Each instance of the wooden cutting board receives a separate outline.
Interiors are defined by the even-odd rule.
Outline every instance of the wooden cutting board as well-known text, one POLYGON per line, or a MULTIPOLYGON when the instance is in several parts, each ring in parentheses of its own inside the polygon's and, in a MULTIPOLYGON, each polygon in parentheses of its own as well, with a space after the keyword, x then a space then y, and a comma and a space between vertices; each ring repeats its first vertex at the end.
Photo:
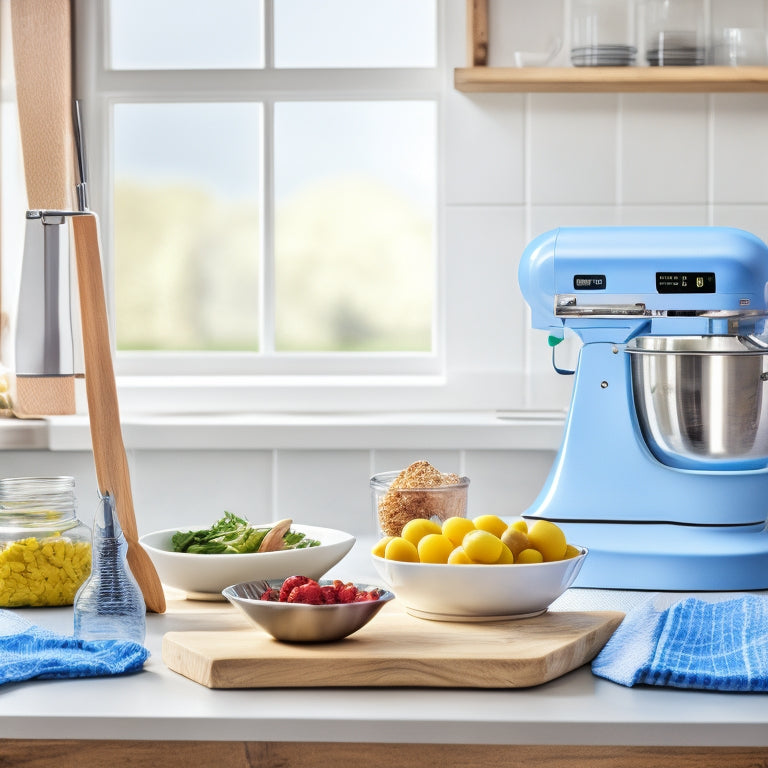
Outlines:
POLYGON ((368 625, 340 642, 317 644, 288 644, 277 641, 258 627, 223 631, 171 631, 163 637, 162 658, 170 669, 210 688, 333 687, 436 687, 515 688, 535 686, 558 677, 592 660, 621 622, 625 614, 612 611, 578 612, 550 612, 527 619, 482 623, 459 623, 424 620, 407 615, 395 600, 387 604, 368 625))

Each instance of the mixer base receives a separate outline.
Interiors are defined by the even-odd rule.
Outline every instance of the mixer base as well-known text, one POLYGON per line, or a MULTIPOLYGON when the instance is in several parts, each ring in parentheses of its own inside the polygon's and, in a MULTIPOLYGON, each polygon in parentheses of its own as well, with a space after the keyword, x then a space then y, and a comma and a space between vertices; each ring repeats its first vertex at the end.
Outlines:
POLYGON ((632 523, 574 523, 557 521, 571 543, 589 548, 589 553, 573 587, 589 588, 666 591, 735 591, 768 589, 768 529, 765 525, 745 526, 709 526, 632 523))

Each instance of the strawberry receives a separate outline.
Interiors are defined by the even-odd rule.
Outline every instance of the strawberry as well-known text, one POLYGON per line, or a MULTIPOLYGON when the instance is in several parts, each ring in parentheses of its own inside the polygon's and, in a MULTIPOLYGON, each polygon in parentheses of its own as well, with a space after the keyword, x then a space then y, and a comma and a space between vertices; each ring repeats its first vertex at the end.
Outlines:
POLYGON ((290 594, 293 588, 309 582, 310 580, 308 577, 300 575, 294 575, 284 580, 279 592, 279 601, 286 602, 289 594, 290 594))
POLYGON ((323 604, 323 596, 319 584, 310 579, 307 583, 294 587, 288 596, 287 602, 302 603, 306 604, 319 605, 323 604))

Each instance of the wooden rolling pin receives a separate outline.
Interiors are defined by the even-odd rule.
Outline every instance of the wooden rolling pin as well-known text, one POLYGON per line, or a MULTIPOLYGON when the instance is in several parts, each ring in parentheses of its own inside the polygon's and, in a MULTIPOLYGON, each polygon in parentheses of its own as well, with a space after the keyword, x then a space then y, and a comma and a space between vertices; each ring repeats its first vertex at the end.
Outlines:
POLYGON ((166 604, 161 583, 151 559, 139 543, 126 454, 122 438, 117 393, 111 354, 100 254, 97 220, 92 213, 72 216, 83 334, 86 388, 94 459, 99 490, 103 494, 110 493, 114 499, 118 519, 128 544, 128 564, 141 589, 148 610, 158 613, 165 612, 166 604))

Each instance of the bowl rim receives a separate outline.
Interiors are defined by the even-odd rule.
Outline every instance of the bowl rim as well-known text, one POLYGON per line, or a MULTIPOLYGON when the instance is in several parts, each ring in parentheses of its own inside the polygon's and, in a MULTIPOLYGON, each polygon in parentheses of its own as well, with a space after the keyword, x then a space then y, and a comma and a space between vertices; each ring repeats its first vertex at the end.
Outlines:
POLYGON ((476 563, 460 564, 438 563, 427 563, 392 560, 370 553, 375 562, 386 563, 393 563, 404 566, 426 566, 434 568, 453 569, 460 568, 462 572, 470 570, 474 571, 478 569, 487 570, 491 567, 496 568, 536 568, 560 566, 564 564, 577 562, 587 556, 589 548, 573 544, 573 546, 580 550, 578 555, 565 559, 553 561, 545 561, 538 563, 520 563, 488 564, 476 563))
MULTIPOLYGON (((228 599, 233 599, 249 605, 254 604, 276 606, 278 610, 287 607, 294 608, 298 607, 305 608, 336 608, 340 606, 365 605, 375 605, 389 601, 395 598, 394 592, 387 587, 375 584, 369 584, 361 582, 351 582, 356 588, 368 591, 375 589, 379 590, 380 594, 376 600, 369 600, 356 602, 315 605, 304 603, 294 603, 275 601, 267 601, 256 598, 242 597, 232 593, 237 587, 248 584, 266 584, 273 588, 281 586, 285 579, 255 579, 230 585, 221 590, 221 594, 228 599)), ((331 585, 338 579, 323 578, 314 580, 322 586, 331 585)))
MULTIPOLYGON (((322 531, 340 534, 339 540, 325 543, 321 542, 318 546, 295 549, 278 550, 269 552, 262 552, 242 553, 235 555, 239 559, 258 556, 262 559, 271 556, 284 556, 288 553, 307 551, 315 552, 351 542, 353 546, 356 540, 356 536, 340 529, 296 523, 291 525, 291 529, 304 533, 308 529, 315 531, 322 531)), ((225 559, 229 562, 233 557, 233 553, 201 553, 175 552, 170 549, 166 549, 147 542, 148 538, 165 534, 171 534, 183 531, 187 527, 173 527, 149 532, 139 537, 139 542, 145 549, 165 556, 189 558, 203 558, 207 561, 215 562, 225 559)), ((257 523, 254 527, 264 527, 261 523, 257 523)))

